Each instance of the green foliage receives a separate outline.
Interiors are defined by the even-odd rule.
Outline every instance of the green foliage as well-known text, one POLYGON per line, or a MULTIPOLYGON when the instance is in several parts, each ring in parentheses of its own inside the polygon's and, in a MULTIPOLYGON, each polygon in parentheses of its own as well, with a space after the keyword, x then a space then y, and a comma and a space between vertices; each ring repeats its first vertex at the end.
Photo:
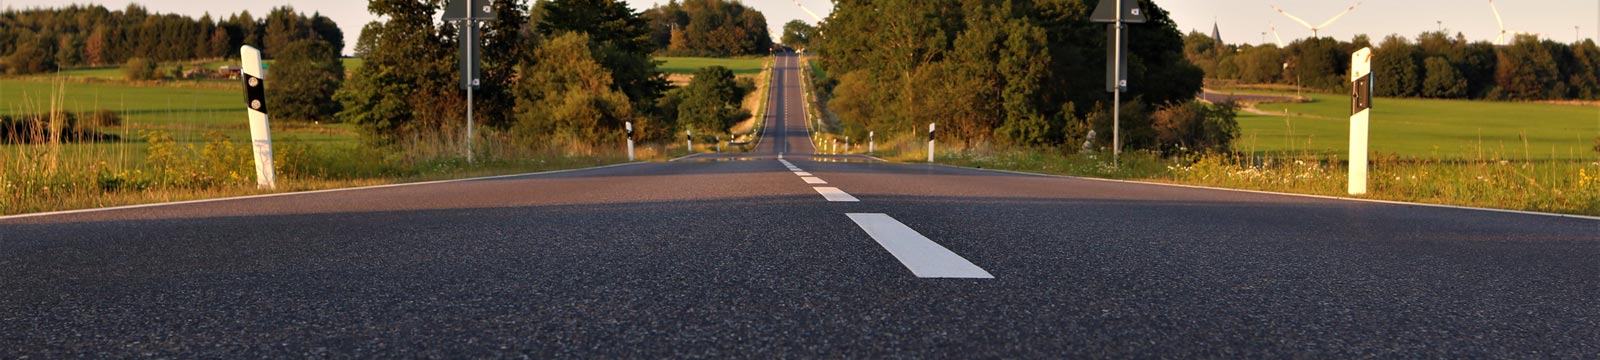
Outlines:
POLYGON ((540 61, 524 66, 521 79, 517 87, 516 124, 514 129, 519 137, 535 142, 556 138, 580 141, 598 141, 620 137, 624 121, 635 121, 636 129, 662 131, 639 123, 625 95, 612 88, 611 75, 598 61, 587 35, 579 33, 566 33, 546 41, 533 55, 540 61))
MULTIPOLYGON (((1066 140, 1069 126, 1083 115, 1077 107, 1063 111, 1067 104, 1105 103, 1111 96, 1104 91, 1105 25, 1088 22, 1089 4, 1079 0, 1049 0, 996 2, 976 1, 940 2, 898 0, 839 3, 820 32, 829 36, 813 38, 808 50, 820 54, 819 62, 832 78, 817 81, 838 81, 832 92, 819 95, 849 129, 853 123, 869 130, 916 129, 932 122, 949 131, 940 133, 970 144, 988 142, 1029 146, 1057 144, 1066 140)), ((1148 102, 1165 103, 1192 98, 1199 90, 1204 73, 1185 58, 1183 38, 1164 9, 1147 2, 1143 4, 1151 22, 1134 26, 1129 34, 1131 96, 1143 96, 1148 102)))
POLYGON ((730 128, 741 119, 734 119, 735 110, 748 91, 740 88, 736 83, 733 74, 729 69, 714 65, 697 71, 693 79, 683 90, 683 102, 677 109, 677 122, 683 129, 705 134, 727 134, 730 128))
POLYGON ((27 62, 8 61, 7 68, 17 74, 37 73, 64 67, 81 65, 98 66, 120 64, 131 58, 142 58, 159 62, 182 61, 220 57, 237 57, 239 46, 251 45, 266 51, 268 55, 297 40, 321 40, 329 42, 334 49, 341 49, 344 42, 342 32, 330 18, 323 16, 298 14, 288 7, 275 8, 266 19, 256 19, 245 11, 218 22, 207 15, 198 19, 176 14, 154 14, 138 4, 132 4, 115 12, 100 5, 73 5, 5 11, 0 17, 0 56, 25 52, 27 62), (271 44, 263 47, 263 40, 271 44))
POLYGON ((1155 131, 1159 147, 1168 153, 1191 152, 1208 152, 1225 153, 1230 151, 1233 143, 1240 135, 1240 126, 1237 120, 1238 103, 1226 102, 1210 105, 1195 101, 1169 105, 1153 114, 1155 131))
POLYGON ((254 160, 249 146, 232 141, 228 136, 213 131, 207 136, 211 139, 200 147, 190 144, 181 146, 163 131, 144 132, 145 141, 149 144, 147 159, 153 185, 178 188, 207 188, 244 185, 254 183, 254 160))
POLYGON ((781 36, 781 43, 796 49, 803 49, 808 47, 811 38, 815 36, 817 28, 804 21, 796 19, 785 23, 783 27, 783 32, 781 36))
POLYGON ((458 88, 459 75, 456 70, 455 45, 445 35, 453 36, 454 30, 448 24, 436 25, 434 19, 437 9, 435 4, 412 0, 373 0, 368 7, 375 15, 388 17, 377 36, 379 40, 362 64, 333 96, 344 108, 337 115, 340 119, 360 125, 369 143, 387 145, 404 138, 439 137, 464 124, 465 95, 458 88))
POLYGON ((754 9, 737 1, 719 0, 673 0, 644 11, 641 16, 649 23, 650 37, 656 49, 666 50, 666 54, 674 56, 709 56, 718 57, 763 54, 769 53, 772 43, 764 15, 754 9))
POLYGON ((1373 57, 1372 70, 1376 79, 1383 79, 1374 83, 1375 95, 1389 97, 1416 97, 1423 81, 1422 73, 1419 69, 1419 52, 1406 38, 1394 35, 1385 38, 1378 48, 1374 50, 1373 57))
POLYGON ((670 85, 657 69, 658 65, 649 55, 657 48, 652 40, 649 23, 620 0, 565 0, 559 1, 539 0, 534 6, 535 18, 531 25, 540 36, 547 39, 569 32, 587 33, 592 48, 597 49, 598 61, 611 72, 613 88, 619 90, 626 95, 637 111, 648 112, 657 99, 670 85))
POLYGON ((1561 90, 1554 89, 1552 85, 1559 85, 1559 68, 1556 59, 1547 49, 1553 43, 1541 43, 1536 37, 1525 35, 1518 35, 1512 45, 1498 49, 1498 61, 1495 74, 1495 81, 1501 91, 1500 98, 1512 100, 1529 100, 1546 98, 1561 90))
POLYGON ((338 102, 333 101, 333 96, 343 81, 345 71, 341 61, 329 43, 318 40, 299 40, 288 44, 278 51, 278 58, 274 64, 267 94, 269 107, 275 117, 281 119, 320 121, 337 120, 333 116, 340 110, 338 102))
POLYGON ((1448 60, 1442 57, 1436 56, 1425 59, 1425 78, 1422 90, 1422 95, 1431 98, 1460 98, 1466 96, 1468 88, 1466 79, 1461 74, 1448 60))
POLYGON ((137 81, 140 80, 158 80, 162 78, 162 74, 157 71, 159 66, 156 62, 141 58, 131 58, 120 68, 125 79, 137 81))

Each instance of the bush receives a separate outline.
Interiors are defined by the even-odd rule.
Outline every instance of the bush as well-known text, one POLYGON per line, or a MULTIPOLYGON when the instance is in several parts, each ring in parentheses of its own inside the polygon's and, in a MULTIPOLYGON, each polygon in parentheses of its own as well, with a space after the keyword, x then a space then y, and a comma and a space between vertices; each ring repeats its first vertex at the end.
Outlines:
POLYGON ((335 49, 326 41, 301 40, 290 43, 282 49, 275 51, 276 62, 272 68, 272 81, 267 93, 267 101, 275 118, 317 121, 331 121, 341 109, 340 103, 333 100, 333 95, 343 83, 344 69, 335 49))
POLYGON ((1159 148, 1169 154, 1188 151, 1203 152, 1226 152, 1230 150, 1232 141, 1238 137, 1240 132, 1236 117, 1237 105, 1232 102, 1225 102, 1210 106, 1194 101, 1164 107, 1155 113, 1153 126, 1155 131, 1159 148))
POLYGON ((137 81, 140 80, 156 80, 160 79, 160 75, 158 71, 158 63, 144 58, 136 57, 128 60, 122 67, 122 73, 127 80, 137 81))

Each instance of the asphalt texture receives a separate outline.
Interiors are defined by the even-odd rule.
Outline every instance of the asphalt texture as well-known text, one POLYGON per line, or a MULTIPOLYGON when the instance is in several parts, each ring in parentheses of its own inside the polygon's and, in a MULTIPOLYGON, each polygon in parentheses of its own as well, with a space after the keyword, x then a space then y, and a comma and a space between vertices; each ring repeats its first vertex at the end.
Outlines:
POLYGON ((1600 355, 1600 220, 1339 200, 993 172, 923 164, 889 164, 861 157, 815 155, 807 136, 794 57, 781 56, 765 138, 751 154, 699 155, 676 161, 502 178, 42 216, 0 219, 0 358, 414 358, 816 358, 1594 358, 1600 355), (847 216, 852 213, 885 213, 992 274, 992 279, 918 278, 847 216), (861 200, 830 203, 776 159, 787 161, 861 200))

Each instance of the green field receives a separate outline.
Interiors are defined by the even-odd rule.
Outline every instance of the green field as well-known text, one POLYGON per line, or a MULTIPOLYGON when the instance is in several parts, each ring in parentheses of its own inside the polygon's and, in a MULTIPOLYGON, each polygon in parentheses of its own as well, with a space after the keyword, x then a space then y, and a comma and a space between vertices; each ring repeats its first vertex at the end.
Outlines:
MULTIPOLYGON (((1399 99, 1374 99, 1371 127, 1371 151, 1385 154, 1446 159, 1500 158, 1505 159, 1595 159, 1594 140, 1600 133, 1600 108, 1590 106, 1449 100, 1399 99)), ((1312 101, 1305 103, 1270 103, 1258 105, 1258 109, 1274 113, 1288 112, 1290 116, 1240 113, 1241 137, 1235 148, 1261 153, 1322 154, 1340 154, 1347 152, 1349 129, 1349 97, 1344 95, 1306 93, 1312 101)))
MULTIPOLYGON (((201 143, 209 139, 208 134, 218 132, 238 141, 248 140, 249 134, 241 91, 211 89, 102 83, 68 82, 55 83, 34 79, 0 80, 0 115, 36 114, 51 111, 53 88, 59 92, 62 111, 80 113, 106 109, 122 115, 124 125, 98 129, 99 132, 123 136, 123 143, 69 144, 65 150, 68 157, 79 158, 115 155, 122 163, 138 164, 145 156, 145 145, 140 138, 141 133, 147 131, 163 131, 180 143, 201 143)), ((354 127, 345 124, 317 125, 275 121, 273 125, 274 138, 296 141, 355 146, 358 141, 354 127)), ((30 145, 0 145, 0 149, 25 147, 30 145)))
POLYGON ((701 68, 720 65, 728 68, 736 75, 755 75, 760 73, 768 60, 767 58, 709 58, 687 57, 661 57, 656 59, 666 62, 659 67, 660 72, 668 74, 691 74, 701 68))

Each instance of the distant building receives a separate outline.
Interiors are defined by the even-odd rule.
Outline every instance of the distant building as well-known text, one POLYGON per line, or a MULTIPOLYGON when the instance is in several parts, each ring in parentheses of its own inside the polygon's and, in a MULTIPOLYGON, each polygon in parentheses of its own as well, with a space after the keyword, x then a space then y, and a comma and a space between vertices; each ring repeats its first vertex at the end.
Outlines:
POLYGON ((1211 36, 1217 44, 1219 48, 1225 43, 1220 36, 1220 32, 1218 24, 1214 22, 1213 27, 1213 31, 1211 36))

